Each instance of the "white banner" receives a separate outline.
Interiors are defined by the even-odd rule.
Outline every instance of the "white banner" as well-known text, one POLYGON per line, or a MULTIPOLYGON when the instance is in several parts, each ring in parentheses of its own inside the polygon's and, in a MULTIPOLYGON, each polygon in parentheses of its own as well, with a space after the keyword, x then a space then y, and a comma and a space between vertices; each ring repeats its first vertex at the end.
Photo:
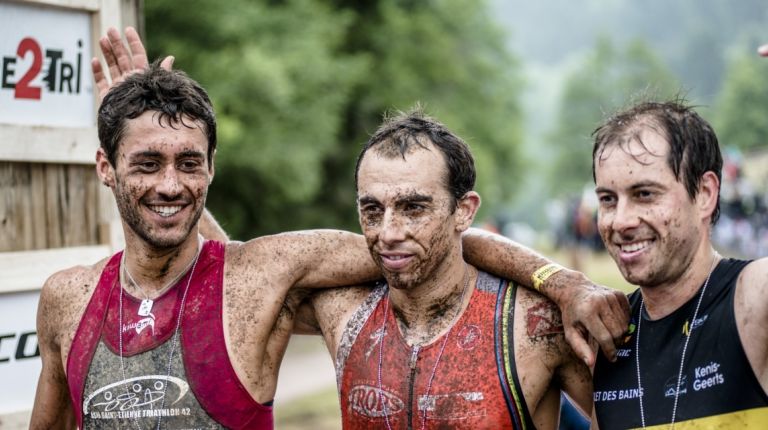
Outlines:
POLYGON ((36 316, 39 292, 27 292, 23 293, 0 294, 0 382, 0 415, 11 412, 31 410, 34 400, 34 396, 41 367, 36 329, 36 316))
POLYGON ((0 123, 76 127, 86 127, 94 124, 94 109, 93 80, 90 72, 91 44, 91 16, 88 12, 70 11, 47 7, 0 2, 0 123))

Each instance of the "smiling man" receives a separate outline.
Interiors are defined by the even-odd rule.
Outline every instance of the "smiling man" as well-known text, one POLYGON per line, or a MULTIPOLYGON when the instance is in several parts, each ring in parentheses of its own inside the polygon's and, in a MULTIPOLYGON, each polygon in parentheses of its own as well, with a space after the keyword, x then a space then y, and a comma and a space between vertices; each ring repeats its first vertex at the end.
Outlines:
POLYGON ((561 389, 567 392, 584 410, 591 410, 591 383, 589 370, 567 345, 558 308, 543 296, 482 271, 467 263, 462 256, 462 233, 469 228, 480 205, 480 196, 473 190, 475 179, 474 161, 467 145, 449 130, 418 110, 388 119, 368 141, 358 159, 356 175, 359 219, 370 252, 386 280, 375 288, 345 288, 320 292, 312 298, 315 321, 308 321, 322 332, 336 367, 344 429, 394 428, 527 429, 557 429, 561 389))
POLYGON ((604 243, 625 278, 640 288, 630 296, 632 311, 632 331, 614 364, 599 357, 594 372, 596 424, 605 429, 658 427, 738 429, 763 429, 768 419, 768 332, 768 259, 749 261, 722 258, 714 249, 711 240, 711 230, 718 217, 722 158, 716 135, 708 123, 690 108, 678 102, 657 103, 649 102, 640 104, 611 118, 595 132, 593 168, 599 202, 598 225, 604 243))

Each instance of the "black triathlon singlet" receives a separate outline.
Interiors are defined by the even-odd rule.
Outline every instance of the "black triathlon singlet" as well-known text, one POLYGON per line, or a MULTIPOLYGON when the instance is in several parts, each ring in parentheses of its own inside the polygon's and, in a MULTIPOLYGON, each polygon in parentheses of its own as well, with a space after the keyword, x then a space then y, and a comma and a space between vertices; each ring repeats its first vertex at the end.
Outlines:
MULTIPOLYGON (((641 328, 640 357, 644 412, 647 428, 666 428, 671 421, 681 355, 686 333, 692 331, 686 355, 681 381, 675 424, 675 429, 768 429, 768 397, 760 385, 747 359, 738 334, 734 310, 734 298, 738 276, 748 261, 726 259, 720 262, 712 274, 696 320, 691 322, 699 296, 695 296, 673 313, 657 321, 651 321, 644 311, 641 328)), ((600 353, 594 371, 594 397, 597 420, 601 430, 636 428, 642 427, 641 422, 635 348, 637 331, 631 329, 630 339, 618 352, 617 363, 610 363, 600 353)), ((636 328, 640 306, 640 290, 630 295, 632 326, 636 328)))

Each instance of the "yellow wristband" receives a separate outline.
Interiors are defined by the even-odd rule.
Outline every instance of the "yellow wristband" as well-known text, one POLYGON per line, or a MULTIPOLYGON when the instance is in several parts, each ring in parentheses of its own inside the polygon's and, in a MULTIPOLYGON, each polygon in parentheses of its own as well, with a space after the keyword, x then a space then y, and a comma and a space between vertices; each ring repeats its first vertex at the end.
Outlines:
POLYGON ((562 270, 564 268, 557 264, 553 263, 549 263, 541 267, 534 272, 531 276, 532 283, 535 290, 540 292, 541 288, 546 280, 554 274, 562 270))

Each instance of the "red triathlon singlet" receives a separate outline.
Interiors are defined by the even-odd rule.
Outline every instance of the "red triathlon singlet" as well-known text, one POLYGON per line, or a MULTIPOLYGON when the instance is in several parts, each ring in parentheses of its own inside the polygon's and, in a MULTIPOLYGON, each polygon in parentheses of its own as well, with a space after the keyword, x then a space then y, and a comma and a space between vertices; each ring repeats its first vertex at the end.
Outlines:
POLYGON ((387 419, 392 429, 423 428, 494 429, 515 429, 534 428, 519 388, 515 367, 511 333, 515 286, 485 273, 480 272, 468 306, 457 322, 447 334, 420 348, 413 348, 406 344, 399 331, 392 310, 386 311, 387 319, 383 320, 389 301, 385 299, 387 286, 377 287, 353 316, 345 329, 337 354, 337 373, 344 429, 387 428, 387 419), (445 336, 449 336, 439 362, 435 367, 445 336), (386 324, 386 335, 382 336, 382 324, 386 324))
POLYGON ((120 288, 119 280, 121 252, 113 256, 105 267, 76 332, 67 362, 67 377, 78 426, 82 428, 154 428, 159 417, 163 428, 208 429, 230 428, 263 430, 273 428, 272 407, 259 404, 250 395, 240 382, 229 360, 225 344, 222 318, 223 290, 224 244, 208 240, 203 246, 196 266, 170 289, 155 300, 150 315, 143 318, 137 314, 140 300, 123 293, 122 347, 123 353, 120 358, 120 340, 118 335, 120 288), (189 285, 179 336, 174 347, 173 340, 183 295, 190 276, 194 277, 189 285))

